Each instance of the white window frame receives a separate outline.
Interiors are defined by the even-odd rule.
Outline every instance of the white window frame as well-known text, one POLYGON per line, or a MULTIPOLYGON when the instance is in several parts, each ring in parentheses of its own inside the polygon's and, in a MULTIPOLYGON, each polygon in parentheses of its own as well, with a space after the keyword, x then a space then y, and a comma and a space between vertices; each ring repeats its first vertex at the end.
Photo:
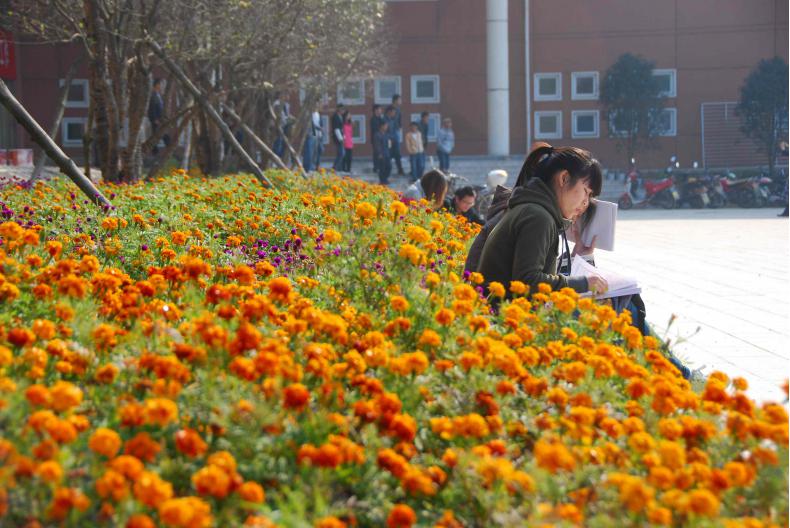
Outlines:
POLYGON ((563 111, 536 111, 534 114, 534 121, 535 139, 562 139, 563 127, 563 111), (557 133, 543 133, 540 129, 539 125, 541 117, 547 117, 549 116, 553 116, 557 117, 558 122, 557 133))
POLYGON ((558 101, 562 100, 562 72, 545 72, 543 73, 537 73, 533 74, 533 101, 558 101), (541 95, 539 91, 539 84, 541 79, 552 78, 556 79, 557 93, 550 95, 541 95))
POLYGON ((387 105, 392 104, 392 96, 386 97, 381 96, 380 89, 380 83, 384 81, 394 81, 396 84, 396 88, 394 94, 401 95, 402 91, 401 76, 384 76, 374 79, 374 104, 387 105))
MULTIPOLYGON (((90 93, 89 88, 89 79, 71 79, 71 87, 80 86, 82 87, 83 96, 83 100, 79 101, 70 101, 67 99, 65 106, 67 108, 89 108, 89 102, 90 93)), ((59 87, 63 88, 66 79, 59 79, 59 87)))
POLYGON ((583 71, 581 72, 572 72, 572 89, 571 96, 572 100, 599 100, 599 71, 583 71), (581 77, 593 77, 593 94, 579 94, 577 91, 577 80, 581 77))
MULTIPOLYGON (((359 122, 359 136, 355 135, 353 137, 353 142, 355 146, 366 143, 366 116, 362 114, 351 114, 350 118, 352 122, 359 122)), ((352 129, 353 131, 353 124, 352 129)))
POLYGON ((578 110, 576 111, 572 111, 572 138, 600 138, 600 114, 599 110, 578 110), (577 128, 577 123, 576 118, 585 115, 593 115, 595 124, 593 132, 579 132, 577 128))
POLYGON ((669 92, 661 92, 660 95, 662 97, 673 98, 677 97, 677 69, 654 69, 651 73, 655 76, 666 75, 670 75, 670 87, 669 92))
MULTIPOLYGON (((433 135, 430 134, 430 125, 427 141, 430 143, 436 142, 438 134, 438 131, 441 126, 441 113, 429 113, 429 122, 434 119, 436 122, 435 130, 433 135)), ((421 117, 421 112, 419 113, 414 113, 410 114, 410 122, 419 122, 421 117)))
POLYGON ((673 107, 666 108, 662 108, 661 112, 668 112, 670 116, 670 126, 669 130, 659 133, 658 136, 663 137, 673 137, 677 136, 677 108, 673 107))
POLYGON ((83 125, 83 135, 86 131, 87 119, 86 117, 63 117, 61 124, 61 135, 62 145, 65 147, 74 147, 83 145, 82 139, 73 139, 68 137, 68 126, 72 124, 78 123, 83 125))
POLYGON ((411 104, 432 104, 439 103, 441 98, 440 95, 440 79, 439 75, 411 75, 411 104), (433 81, 435 84, 435 96, 430 98, 417 96, 417 83, 421 81, 433 81))
POLYGON ((348 79, 338 85, 336 91, 336 102, 349 106, 357 106, 365 104, 365 79, 348 79), (342 94, 342 89, 344 84, 356 84, 359 91, 360 97, 354 98, 345 98, 342 94))
POLYGON ((320 117, 322 133, 322 145, 329 145, 330 130, 329 123, 329 116, 321 114, 320 117))

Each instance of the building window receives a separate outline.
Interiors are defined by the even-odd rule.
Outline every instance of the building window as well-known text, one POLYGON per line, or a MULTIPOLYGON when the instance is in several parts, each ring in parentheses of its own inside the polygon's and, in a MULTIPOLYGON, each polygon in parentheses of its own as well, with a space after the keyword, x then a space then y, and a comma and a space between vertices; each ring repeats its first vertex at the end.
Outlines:
MULTIPOLYGON (((88 79, 72 79, 69 88, 65 107, 70 108, 87 108, 89 105, 89 83, 88 79)), ((62 88, 66 80, 61 78, 58 85, 62 88)))
POLYGON ((658 80, 661 87, 660 96, 665 97, 670 97, 672 98, 677 96, 677 73, 676 69, 654 69, 652 73, 658 80))
POLYGON ((591 72, 572 72, 572 100, 597 100, 599 97, 599 79, 598 72, 595 71, 591 72))
POLYGON ((401 76, 389 76, 375 79, 374 88, 374 100, 375 104, 388 105, 392 103, 392 96, 401 94, 401 76))
POLYGON ((536 73, 534 76, 534 101, 556 101, 562 99, 562 73, 536 73))
POLYGON ((69 117, 62 119, 61 127, 62 143, 64 147, 82 146, 83 138, 86 126, 87 118, 77 118, 69 117))
POLYGON ((562 111, 539 111, 535 113, 535 138, 540 139, 562 139, 562 111))
POLYGON ((365 115, 351 115, 350 117, 352 125, 353 133, 353 141, 355 145, 362 144, 366 143, 366 119, 365 115))
MULTIPOLYGON (((435 142, 437 138, 437 133, 440 126, 441 121, 441 117, 439 113, 430 113, 428 117, 428 129, 427 138, 428 142, 435 142)), ((419 122, 421 118, 421 113, 412 113, 410 116, 410 122, 419 122)))
POLYGON ((321 122, 322 136, 322 142, 324 145, 328 145, 330 136, 329 117, 326 115, 320 115, 321 122))
POLYGON ((438 75, 413 75, 411 78, 411 101, 414 104, 429 103, 440 103, 440 84, 438 75))
POLYGON ((364 105, 365 101, 365 80, 349 80, 340 84, 337 88, 337 102, 346 105, 364 105))
POLYGON ((584 110, 582 111, 572 111, 572 138, 599 138, 599 110, 584 110))
POLYGON ((663 108, 658 116, 658 130, 657 135, 664 137, 673 137, 677 135, 677 108, 663 108))

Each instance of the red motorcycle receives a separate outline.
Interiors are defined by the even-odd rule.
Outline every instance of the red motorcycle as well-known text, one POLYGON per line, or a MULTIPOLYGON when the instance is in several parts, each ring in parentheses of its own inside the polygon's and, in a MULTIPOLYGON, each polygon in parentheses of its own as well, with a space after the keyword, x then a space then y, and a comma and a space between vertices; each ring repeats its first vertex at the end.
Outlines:
POLYGON ((763 207, 767 204, 767 193, 765 189, 761 184, 761 178, 759 177, 738 179, 734 173, 728 172, 725 177, 720 178, 721 186, 729 201, 735 203, 744 208, 763 207))
POLYGON ((620 209, 627 210, 633 207, 644 207, 652 203, 665 209, 672 209, 676 207, 679 199, 679 194, 674 185, 674 181, 670 170, 666 178, 656 181, 644 181, 644 191, 639 190, 641 179, 636 169, 632 169, 628 174, 624 192, 620 197, 618 201, 618 205, 620 209))

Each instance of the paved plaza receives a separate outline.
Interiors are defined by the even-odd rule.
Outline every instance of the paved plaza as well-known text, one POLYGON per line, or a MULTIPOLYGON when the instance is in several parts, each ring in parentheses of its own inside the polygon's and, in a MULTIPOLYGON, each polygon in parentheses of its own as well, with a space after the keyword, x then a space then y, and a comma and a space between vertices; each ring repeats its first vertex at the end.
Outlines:
POLYGON ((649 321, 660 336, 672 339, 674 352, 692 368, 704 366, 703 373, 720 370, 731 376, 741 376, 749 381, 749 394, 759 401, 785 399, 780 386, 787 377, 790 364, 790 275, 788 253, 789 219, 776 217, 778 209, 727 209, 716 210, 636 210, 619 212, 614 252, 596 251, 596 264, 637 278, 642 287, 649 321), (667 333, 667 323, 672 315, 677 316, 667 333))

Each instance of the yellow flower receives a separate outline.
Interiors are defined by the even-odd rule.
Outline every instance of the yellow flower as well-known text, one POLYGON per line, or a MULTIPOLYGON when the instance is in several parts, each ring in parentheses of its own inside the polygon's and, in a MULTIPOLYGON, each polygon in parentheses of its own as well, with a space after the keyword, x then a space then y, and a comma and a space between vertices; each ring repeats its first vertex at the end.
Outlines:
POLYGON ((506 292, 504 286, 500 283, 495 281, 488 284, 488 289, 491 295, 502 298, 504 297, 506 292))
POLYGON ((367 202, 360 202, 356 207, 355 211, 357 215, 361 218, 366 219, 372 219, 377 215, 377 211, 376 207, 371 204, 367 202))

